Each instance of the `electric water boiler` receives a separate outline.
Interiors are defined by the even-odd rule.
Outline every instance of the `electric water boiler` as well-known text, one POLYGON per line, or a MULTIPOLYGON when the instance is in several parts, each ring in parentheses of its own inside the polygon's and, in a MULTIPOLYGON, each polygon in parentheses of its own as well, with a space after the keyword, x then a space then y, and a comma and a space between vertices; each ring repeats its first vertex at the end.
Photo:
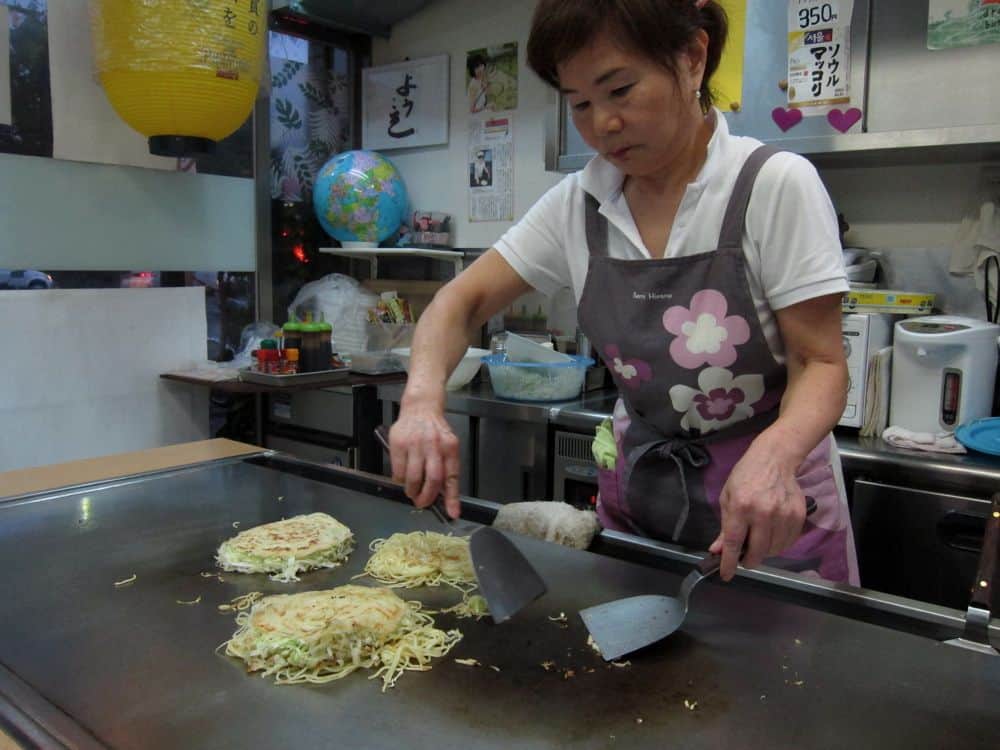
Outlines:
POLYGON ((972 318, 942 315, 906 319, 895 323, 890 406, 890 424, 918 432, 950 432, 963 423, 990 416, 997 368, 999 325, 972 318))

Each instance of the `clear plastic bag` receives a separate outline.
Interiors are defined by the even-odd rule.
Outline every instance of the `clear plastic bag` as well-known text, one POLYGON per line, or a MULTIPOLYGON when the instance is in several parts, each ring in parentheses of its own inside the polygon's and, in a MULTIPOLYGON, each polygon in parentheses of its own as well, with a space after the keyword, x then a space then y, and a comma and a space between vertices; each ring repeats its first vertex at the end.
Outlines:
POLYGON ((262 321, 248 324, 241 330, 240 345, 239 350, 231 361, 219 363, 220 367, 245 369, 251 367, 252 363, 251 352, 260 348, 261 341, 265 339, 275 339, 281 329, 272 322, 262 321))
POLYGON ((367 310, 377 304, 379 296, 363 288, 357 280, 341 274, 331 274, 304 285, 296 295, 288 309, 289 317, 304 321, 308 313, 316 321, 322 316, 332 326, 333 350, 341 355, 367 351, 368 325, 367 310))

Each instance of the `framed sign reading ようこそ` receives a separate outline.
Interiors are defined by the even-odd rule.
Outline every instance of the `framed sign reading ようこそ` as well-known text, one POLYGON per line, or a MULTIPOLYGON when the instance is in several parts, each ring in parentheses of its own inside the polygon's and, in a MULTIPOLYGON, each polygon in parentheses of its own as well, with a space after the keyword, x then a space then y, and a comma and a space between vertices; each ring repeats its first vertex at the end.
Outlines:
POLYGON ((447 143, 449 112, 449 55, 443 54, 435 56, 364 69, 362 73, 362 147, 368 149, 382 150, 447 143))

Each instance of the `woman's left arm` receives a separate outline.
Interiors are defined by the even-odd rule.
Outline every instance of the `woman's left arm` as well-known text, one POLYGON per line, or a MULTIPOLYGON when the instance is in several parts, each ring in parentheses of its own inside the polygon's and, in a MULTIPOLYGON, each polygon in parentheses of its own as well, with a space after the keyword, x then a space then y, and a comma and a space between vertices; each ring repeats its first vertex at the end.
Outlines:
POLYGON ((792 546, 801 533, 805 517, 805 500, 796 480, 797 469, 838 422, 845 407, 848 380, 841 328, 841 294, 830 294, 792 305, 775 312, 786 350, 788 379, 778 419, 757 437, 733 470, 720 496, 723 529, 709 551, 722 556, 721 577, 728 582, 735 573, 745 542, 747 547, 741 563, 746 567, 758 566, 765 558, 780 554, 792 546))

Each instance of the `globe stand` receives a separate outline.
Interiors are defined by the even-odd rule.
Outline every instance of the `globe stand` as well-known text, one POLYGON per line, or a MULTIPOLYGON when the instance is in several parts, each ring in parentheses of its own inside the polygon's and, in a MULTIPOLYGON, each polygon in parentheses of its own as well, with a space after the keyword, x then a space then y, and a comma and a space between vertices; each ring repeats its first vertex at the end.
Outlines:
POLYGON ((192 136, 163 135, 149 136, 148 145, 150 153, 157 156, 181 158, 190 156, 205 155, 214 153, 216 149, 216 142, 210 139, 192 136))

